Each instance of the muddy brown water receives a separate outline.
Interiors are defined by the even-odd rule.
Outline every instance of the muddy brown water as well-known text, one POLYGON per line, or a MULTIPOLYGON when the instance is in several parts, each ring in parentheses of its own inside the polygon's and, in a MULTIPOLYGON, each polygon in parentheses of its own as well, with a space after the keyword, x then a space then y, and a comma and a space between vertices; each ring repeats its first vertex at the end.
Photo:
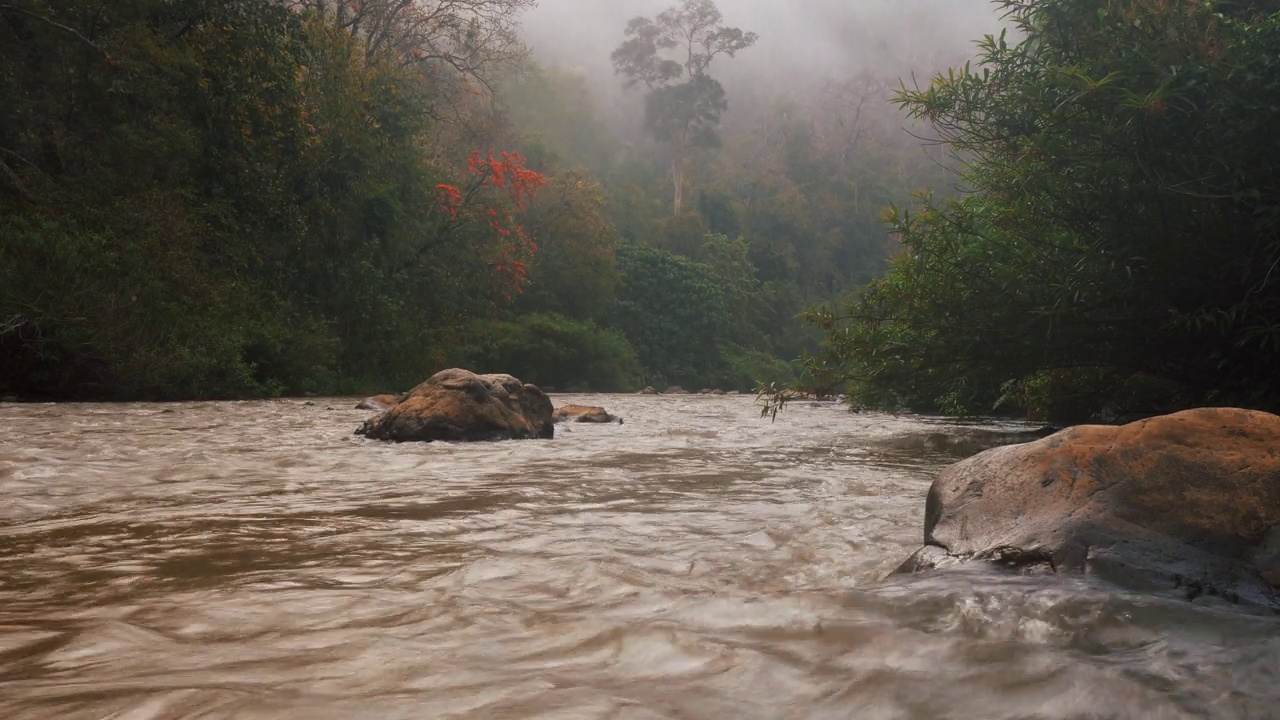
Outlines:
POLYGON ((572 425, 552 441, 392 446, 351 435, 365 414, 349 399, 160 405, 0 405, 0 719, 22 719, 335 718, 536 718, 650 720, 981 718, 1280 718, 1280 619, 1241 616, 1215 604, 1139 595, 1086 579, 1007 576, 976 568, 914 579, 884 576, 920 542, 924 492, 934 475, 960 451, 937 439, 968 430, 938 419, 848 413, 833 405, 792 405, 773 423, 760 419, 750 397, 556 396, 555 401, 602 404, 626 419, 624 425, 572 425))

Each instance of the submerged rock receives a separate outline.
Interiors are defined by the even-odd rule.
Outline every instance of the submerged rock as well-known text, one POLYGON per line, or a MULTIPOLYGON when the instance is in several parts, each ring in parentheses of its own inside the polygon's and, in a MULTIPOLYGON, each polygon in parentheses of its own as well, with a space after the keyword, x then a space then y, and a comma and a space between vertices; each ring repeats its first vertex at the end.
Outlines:
POLYGON ((656 389, 651 386, 647 386, 639 392, 639 394, 650 395, 656 395, 660 394, 656 389))
POLYGON ((1225 408, 1203 408, 1148 419, 1121 426, 1075 426, 1034 442, 991 449, 946 468, 932 484, 925 507, 925 544, 897 572, 913 572, 969 560, 983 560, 1018 569, 1038 568, 1054 572, 1086 572, 1144 590, 1177 589, 1189 598, 1214 594, 1234 603, 1280 611, 1280 417, 1267 413, 1225 408))
POLYGON ((354 407, 358 410, 367 410, 384 411, 398 404, 401 400, 402 395, 386 394, 380 394, 363 400, 354 407))
POLYGON ((569 421, 583 423, 598 423, 602 424, 615 422, 622 423, 622 418, 609 414, 603 407, 593 406, 587 406, 570 404, 556 408, 553 413, 553 417, 556 422, 569 421))
POLYGON ((667 388, 662 394, 666 394, 671 395, 675 394, 684 395, 690 394, 689 391, 685 390, 681 387, 677 385, 672 385, 667 388))
POLYGON ((551 400, 537 387, 505 374, 480 375, 457 368, 440 371, 413 389, 397 404, 363 423, 356 432, 371 438, 398 441, 429 441, 442 440, 465 441, 554 437, 551 400))
POLYGON ((995 447, 1029 442, 1046 437, 1058 432, 1061 428, 1047 427, 1024 430, 999 430, 975 427, 946 427, 929 432, 917 432, 872 440, 869 445, 892 452, 913 455, 935 453, 950 456, 957 460, 965 458, 995 447))

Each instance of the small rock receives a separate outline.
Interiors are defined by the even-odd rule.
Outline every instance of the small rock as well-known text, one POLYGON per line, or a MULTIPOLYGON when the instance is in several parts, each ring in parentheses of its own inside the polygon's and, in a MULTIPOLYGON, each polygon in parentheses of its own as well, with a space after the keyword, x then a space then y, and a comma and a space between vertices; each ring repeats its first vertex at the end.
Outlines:
POLYGON ((621 418, 609 414, 604 408, 596 406, 566 405, 554 410, 553 417, 556 422, 569 421, 583 423, 597 423, 601 424, 615 422, 622 424, 621 418))
POLYGON ((367 398, 363 400, 355 406, 355 409, 362 410, 384 411, 394 406, 400 402, 402 396, 391 394, 382 394, 367 398))

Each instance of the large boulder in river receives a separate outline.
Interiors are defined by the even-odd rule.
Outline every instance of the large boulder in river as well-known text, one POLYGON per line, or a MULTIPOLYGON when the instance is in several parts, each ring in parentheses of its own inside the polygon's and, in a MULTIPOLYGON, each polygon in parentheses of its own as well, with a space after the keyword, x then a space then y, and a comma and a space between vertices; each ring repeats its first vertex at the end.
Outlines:
POLYGON ((967 560, 985 560, 1016 568, 1087 572, 1144 590, 1176 589, 1192 599, 1205 593, 1248 605, 1280 611, 1280 416, 1237 409, 1205 408, 1147 419, 1121 426, 1075 426, 1034 442, 991 449, 946 468, 930 487, 925 508, 925 545, 899 568, 899 572, 917 571, 967 560))
POLYGON ((463 441, 554 437, 551 400, 537 387, 505 374, 481 375, 457 368, 440 371, 410 391, 401 402, 363 423, 356 432, 370 438, 397 441, 431 441, 440 440, 463 441))
POLYGON ((621 418, 610 414, 602 407, 570 404, 555 408, 553 415, 555 422, 569 421, 583 423, 598 423, 602 424, 615 422, 622 423, 621 418))
POLYGON ((364 399, 356 405, 355 409, 360 410, 367 410, 384 411, 394 406, 400 402, 402 396, 391 394, 381 394, 364 399))

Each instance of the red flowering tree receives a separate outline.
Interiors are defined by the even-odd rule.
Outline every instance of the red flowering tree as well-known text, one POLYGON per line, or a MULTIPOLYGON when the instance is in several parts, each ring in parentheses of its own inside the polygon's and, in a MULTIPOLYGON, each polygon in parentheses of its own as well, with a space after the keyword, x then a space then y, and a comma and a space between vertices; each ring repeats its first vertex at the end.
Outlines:
POLYGON ((488 270, 498 295, 509 303, 516 294, 522 293, 527 271, 527 265, 537 251, 537 245, 515 218, 548 182, 543 175, 525 167, 525 160, 520 154, 503 152, 495 157, 492 151, 483 156, 477 149, 469 158, 465 179, 459 185, 441 184, 436 186, 439 204, 446 216, 446 232, 469 231, 478 240, 472 246, 488 270))

